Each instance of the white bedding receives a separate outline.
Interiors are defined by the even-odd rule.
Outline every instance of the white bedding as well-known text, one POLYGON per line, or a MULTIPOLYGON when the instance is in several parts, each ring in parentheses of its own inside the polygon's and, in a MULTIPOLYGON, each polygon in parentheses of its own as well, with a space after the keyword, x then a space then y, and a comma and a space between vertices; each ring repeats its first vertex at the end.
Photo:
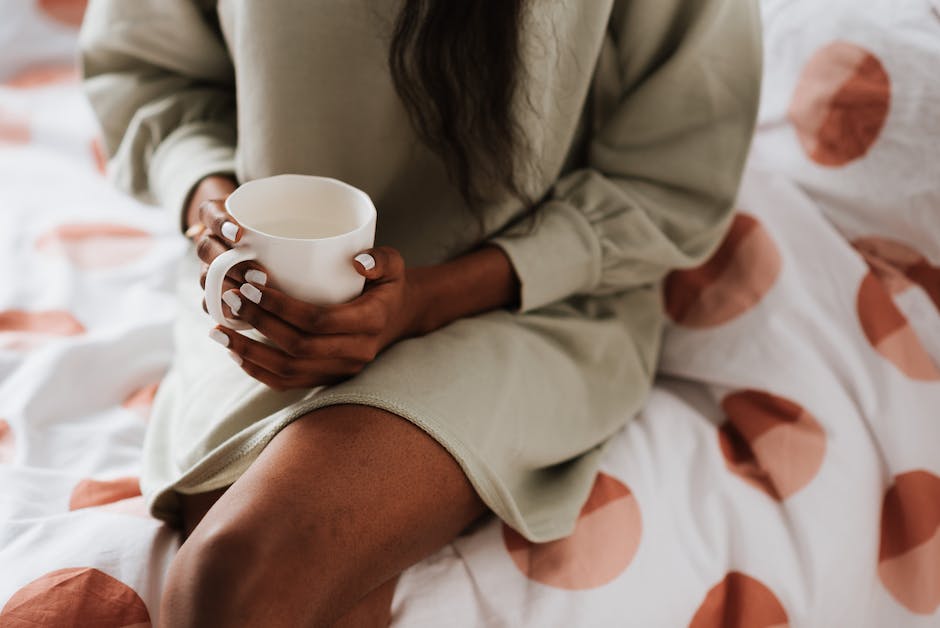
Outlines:
MULTIPOLYGON (((602 472, 572 538, 535 547, 493 520, 404 573, 393 600, 394 626, 668 626, 766 628, 773 626, 940 626, 940 187, 936 116, 939 88, 914 85, 913 56, 929 49, 940 59, 940 24, 927 1, 892 8, 897 23, 923 35, 906 48, 883 36, 865 41, 865 24, 878 25, 882 0, 855 14, 843 38, 821 28, 798 29, 809 2, 766 1, 768 72, 760 129, 739 200, 740 212, 725 244, 703 268, 670 275, 663 300, 672 321, 665 337, 661 376, 644 412, 611 441, 602 472), (923 168, 902 170, 897 161, 912 151, 923 168), (798 32, 805 54, 783 47, 798 32)), ((0 548, 0 626, 146 626, 155 623, 163 577, 178 545, 178 534, 145 514, 136 479, 150 400, 171 357, 172 268, 185 245, 161 212, 128 199, 107 184, 91 115, 61 54, 36 66, 0 62, 0 67, 0 220, 0 548)), ((48 26, 63 38, 66 25, 48 26)))

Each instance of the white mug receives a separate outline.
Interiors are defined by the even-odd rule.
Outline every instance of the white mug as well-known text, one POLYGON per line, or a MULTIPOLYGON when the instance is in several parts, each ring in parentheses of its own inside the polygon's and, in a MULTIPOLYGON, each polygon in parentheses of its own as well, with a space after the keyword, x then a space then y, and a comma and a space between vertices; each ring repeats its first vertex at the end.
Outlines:
POLYGON ((234 247, 215 258, 208 268, 205 284, 206 305, 210 315, 218 323, 233 329, 250 329, 251 325, 224 317, 221 305, 221 295, 224 277, 233 266, 246 260, 258 260, 279 288, 292 297, 315 304, 335 304, 347 301, 359 295, 364 285, 364 277, 356 272, 352 262, 355 255, 373 246, 377 211, 367 193, 333 178, 287 174, 249 181, 238 187, 225 201, 226 210, 241 224, 243 235, 234 247))

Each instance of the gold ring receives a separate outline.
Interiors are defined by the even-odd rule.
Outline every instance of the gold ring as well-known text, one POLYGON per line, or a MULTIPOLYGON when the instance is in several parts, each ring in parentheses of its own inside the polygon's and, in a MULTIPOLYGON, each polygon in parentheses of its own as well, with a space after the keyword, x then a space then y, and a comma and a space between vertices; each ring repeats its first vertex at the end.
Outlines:
POLYGON ((190 239, 194 240, 206 230, 206 226, 202 222, 197 222, 192 225, 186 230, 184 236, 190 239))

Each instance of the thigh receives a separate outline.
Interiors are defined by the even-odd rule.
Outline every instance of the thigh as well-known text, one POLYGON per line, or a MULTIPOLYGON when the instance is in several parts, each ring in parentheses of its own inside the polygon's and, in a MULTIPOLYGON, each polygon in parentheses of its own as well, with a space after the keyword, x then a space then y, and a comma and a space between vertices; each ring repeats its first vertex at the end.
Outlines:
POLYGON ((177 493, 181 508, 181 526, 180 530, 184 543, 208 511, 221 496, 229 487, 227 486, 216 490, 193 494, 189 494, 177 493))
POLYGON ((316 604, 316 617, 338 618, 374 589, 452 540, 487 510, 455 460, 434 439, 408 421, 390 413, 366 406, 342 405, 319 409, 289 424, 272 439, 248 470, 216 500, 179 554, 222 545, 234 571, 259 571, 251 565, 238 564, 249 557, 264 561, 264 576, 254 585, 246 574, 238 583, 247 596, 256 600, 277 598, 278 614, 303 620, 316 604))

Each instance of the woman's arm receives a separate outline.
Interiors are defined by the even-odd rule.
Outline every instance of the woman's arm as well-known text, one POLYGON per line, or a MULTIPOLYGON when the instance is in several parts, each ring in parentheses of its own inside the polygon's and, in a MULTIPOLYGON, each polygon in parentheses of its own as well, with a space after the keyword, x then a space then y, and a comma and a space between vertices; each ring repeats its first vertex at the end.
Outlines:
POLYGON ((509 259, 496 247, 487 246, 443 264, 406 270, 400 254, 389 247, 378 247, 358 254, 352 264, 367 280, 363 294, 351 302, 332 306, 319 306, 300 301, 267 284, 266 276, 242 284, 237 291, 228 291, 225 297, 233 317, 242 319, 272 341, 273 345, 265 344, 221 326, 210 330, 210 337, 229 349, 233 358, 249 375, 275 389, 282 390, 334 383, 358 373, 382 351, 399 340, 431 332, 461 318, 496 309, 514 306, 518 301, 519 286, 509 259))
MULTIPOLYGON (((439 265, 406 269, 402 278, 407 296, 404 300, 405 307, 391 323, 388 333, 389 343, 401 338, 429 333, 455 320, 490 310, 518 306, 519 283, 509 259, 502 250, 494 246, 485 246, 477 250, 439 265)), ((237 221, 224 210, 224 199, 238 186, 234 178, 222 175, 213 175, 203 179, 195 188, 186 208, 186 227, 201 224, 210 226, 206 231, 195 234, 198 249, 205 265, 230 246, 229 241, 221 233, 221 224, 227 221, 237 225, 237 221)), ((257 264, 247 264, 234 269, 226 283, 226 289, 235 289, 243 279, 245 271, 252 267, 262 270, 257 264)), ((302 308, 307 305, 297 302, 296 307, 302 308)))
MULTIPOLYGON (((360 253, 351 263, 367 280, 363 294, 349 303, 333 306, 317 306, 293 298, 269 284, 264 268, 254 262, 234 268, 225 280, 226 315, 243 319, 275 343, 272 347, 220 326, 209 332, 211 337, 230 349, 232 355, 248 374, 277 390, 333 383, 357 373, 387 347, 404 338, 427 334, 456 320, 492 310, 518 307, 519 283, 510 260, 500 248, 488 245, 439 265, 406 269, 400 253, 390 247, 380 247, 360 253), (246 274, 251 267, 259 273, 246 274)), ((236 187, 234 179, 225 176, 208 176, 196 186, 186 209, 186 226, 205 226, 195 234, 196 251, 203 262, 203 285, 208 264, 240 238, 237 221, 225 211, 224 200, 236 187), (237 228, 231 239, 223 234, 222 224, 230 223, 237 228)))
POLYGON ((499 247, 485 246, 479 249, 442 264, 433 266, 407 269, 406 276, 415 296, 413 305, 415 312, 409 317, 412 322, 406 331, 406 335, 423 335, 459 319, 495 309, 517 307, 519 299, 519 282, 509 258, 499 247))
POLYGON ((211 174, 235 172, 236 119, 234 73, 227 49, 219 33, 215 3, 209 0, 90 0, 80 36, 81 58, 85 91, 98 118, 111 161, 109 165, 115 185, 146 202, 157 202, 169 212, 174 225, 184 231, 184 205, 198 181, 211 174))
POLYGON ((521 281, 520 311, 528 311, 574 295, 613 294, 657 284, 670 270, 697 266, 717 248, 730 222, 738 187, 753 132, 760 95, 762 58, 758 0, 660 0, 645 2, 615 1, 595 73, 591 104, 592 129, 585 166, 565 174, 538 208, 534 228, 524 221, 491 240, 506 251, 521 281))

